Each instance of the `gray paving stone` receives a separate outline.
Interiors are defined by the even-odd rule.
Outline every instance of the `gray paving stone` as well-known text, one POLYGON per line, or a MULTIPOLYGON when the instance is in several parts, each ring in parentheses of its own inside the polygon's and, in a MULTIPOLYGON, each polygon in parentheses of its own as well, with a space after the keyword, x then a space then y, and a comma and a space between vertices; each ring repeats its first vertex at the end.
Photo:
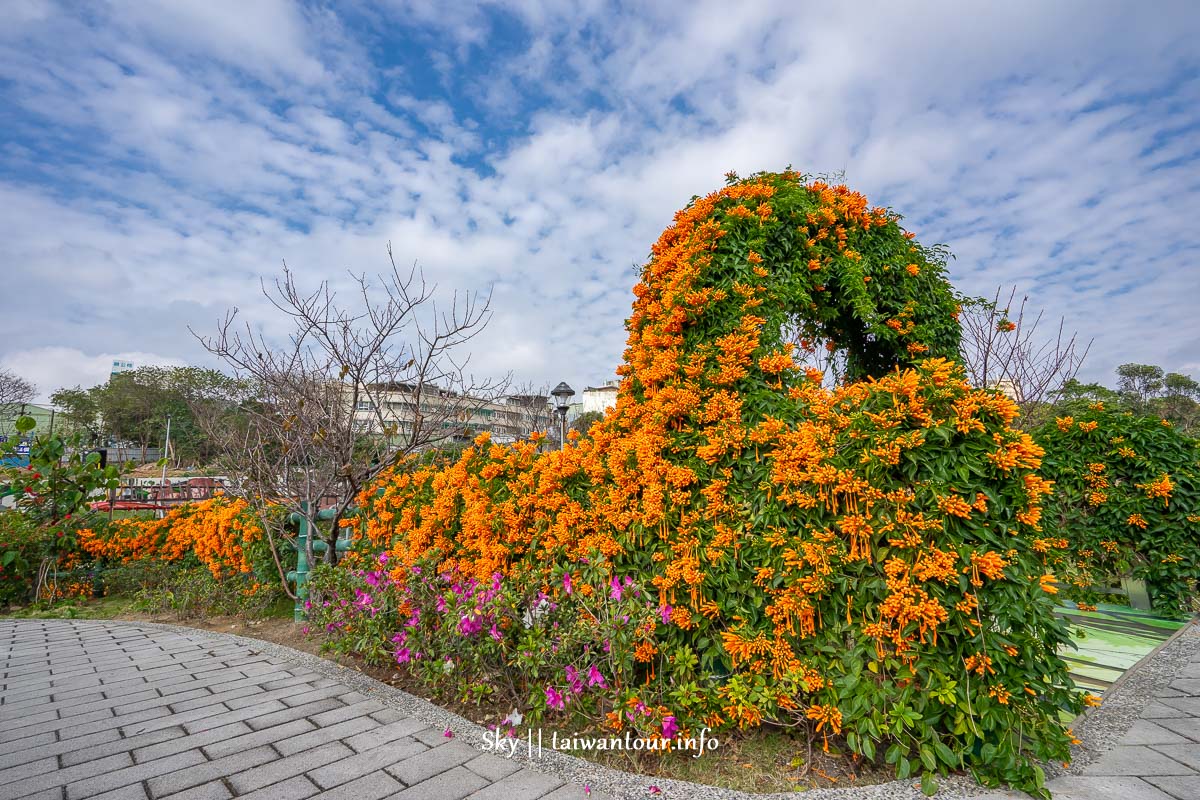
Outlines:
POLYGON ((145 790, 141 783, 122 787, 97 795, 92 796, 91 800, 149 800, 145 790))
POLYGON ((498 781, 520 769, 521 765, 513 760, 489 753, 485 753, 466 763, 466 767, 490 781, 498 781))
POLYGON ((1195 800, 1200 797, 1200 775, 1184 777, 1150 777, 1145 780, 1177 800, 1195 800))
POLYGON ((1169 684, 1169 688, 1179 691, 1188 696, 1200 696, 1200 678, 1177 678, 1169 684))
MULTIPOLYGON (((1196 716, 1200 716, 1200 698, 1186 697, 1178 697, 1174 698, 1162 698, 1156 703, 1185 713, 1167 716, 1183 716, 1187 715, 1196 716)), ((1146 716, 1144 711, 1142 717, 1146 716)))
POLYGON ((53 744, 56 740, 55 732, 51 731, 37 734, 22 738, 14 739, 4 743, 0 743, 0 757, 23 751, 48 744, 53 744))
POLYGON ((1174 701, 1181 702, 1194 702, 1191 698, 1174 699, 1170 698, 1166 698, 1161 700, 1155 700, 1148 704, 1141 714, 1142 719, 1179 718, 1189 716, 1189 712, 1182 710, 1166 703, 1174 701))
POLYGON ((164 774, 179 771, 185 771, 207 760, 199 750, 191 750, 165 758, 112 771, 90 773, 86 778, 67 784, 67 800, 77 800, 151 779, 164 774))
POLYGON ((32 760, 25 763, 0 770, 0 785, 39 775, 58 771, 58 759, 54 757, 45 757, 37 760, 32 760))
POLYGON ((1118 742, 1123 745, 1187 744, 1190 740, 1149 720, 1140 719, 1135 721, 1131 727, 1118 742))
MULTIPOLYGON (((246 751, 235 753, 226 757, 212 761, 205 761, 201 754, 201 763, 171 774, 161 773, 146 782, 152 797, 158 798, 218 780, 232 774, 250 769, 277 759, 279 755, 270 747, 266 745, 246 751)), ((147 766, 160 762, 151 761, 147 766)))
POLYGON ((231 723, 230 725, 214 728, 195 734, 185 735, 183 729, 175 728, 167 730, 180 730, 181 736, 159 743, 146 742, 145 746, 138 746, 131 752, 136 763, 143 763, 195 748, 203 749, 206 745, 236 737, 250 730, 242 723, 231 723))
POLYGON ((244 732, 236 737, 223 739, 203 747, 205 753, 211 758, 220 758, 235 752, 252 748, 262 745, 288 741, 292 738, 314 731, 315 727, 306 720, 300 719, 258 731, 255 731, 243 723, 236 723, 244 728, 244 732))
POLYGON ((0 785, 0 800, 13 800, 48 789, 65 785, 92 775, 114 770, 119 770, 132 766, 132 760, 128 754, 118 754, 103 759, 14 782, 0 785))
POLYGON ((111 729, 106 731, 101 731, 86 737, 59 742, 54 740, 54 734, 43 734, 49 739, 27 749, 0 755, 0 769, 4 769, 48 756, 53 756, 110 742, 121 738, 118 730, 111 729))
MULTIPOLYGON (((102 727, 110 727, 113 716, 111 709, 104 709, 90 713, 62 719, 57 718, 44 722, 11 730, 7 729, 0 735, 0 743, 16 740, 43 733, 55 731, 61 731, 59 738, 70 738, 66 731, 79 730, 85 728, 91 723, 102 721, 106 724, 102 727)), ((89 729, 84 732, 94 732, 89 729)))
POLYGON ((1095 777, 1065 776, 1048 782, 1046 787, 1051 790, 1054 800, 1176 800, 1143 780, 1135 777, 1101 776, 1095 777))
POLYGON ((192 710, 183 714, 195 716, 183 724, 185 728, 190 734, 237 722, 245 722, 250 725, 250 720, 287 708, 278 701, 268 701, 260 704, 245 707, 235 711, 225 710, 223 705, 192 710), (206 713, 215 709, 216 713, 206 713))
POLYGON ((321 800, 381 800, 403 790, 404 786, 385 772, 374 772, 328 791, 324 791, 320 796, 321 800))
MULTIPOLYGON (((1129 776, 1186 775, 1193 774, 1193 770, 1177 761, 1147 746, 1128 745, 1118 745, 1085 769, 1085 776, 1129 776)), ((1166 744, 1163 749, 1172 747, 1166 744)))
POLYGON ((393 796, 393 800, 460 800, 485 787, 489 782, 461 765, 415 785, 393 796))
POLYGON ((1194 742, 1200 742, 1200 717, 1194 717, 1190 716, 1181 718, 1163 718, 1155 720, 1155 723, 1194 742))
POLYGON ((71 766, 122 752, 130 752, 143 745, 149 745, 183 737, 184 733, 180 727, 161 729, 137 736, 113 740, 87 747, 74 747, 60 755, 62 766, 71 766))
POLYGON ((308 750, 232 776, 228 780, 230 785, 238 795, 257 790, 353 755, 353 751, 340 742, 331 742, 320 747, 308 750))
POLYGON ((413 734, 428 726, 414 718, 406 718, 399 721, 390 723, 348 738, 344 742, 357 752, 362 752, 413 734))
POLYGON ((526 768, 523 768, 502 779, 483 788, 469 797, 479 800, 535 800, 563 785, 564 781, 558 778, 526 768))
POLYGON ((316 795, 319 791, 315 785, 302 775, 239 796, 239 800, 301 800, 316 795))
POLYGON ((1200 772, 1200 745, 1194 744, 1187 744, 1183 745, 1156 745, 1153 749, 1189 767, 1196 772, 1200 772))
POLYGON ((463 764, 479 756, 479 750, 460 742, 452 741, 430 749, 386 768, 387 771, 408 786, 420 783, 440 773, 445 772, 463 764))
POLYGON ((378 721, 385 724, 399 721, 406 718, 408 715, 390 707, 385 707, 380 710, 371 713, 371 716, 378 721))
POLYGON ((171 800, 228 800, 233 796, 222 780, 216 780, 169 796, 171 800))
MULTIPOLYGON (((317 746, 331 740, 345 738, 377 727, 380 725, 369 717, 364 716, 317 728, 309 732, 280 739, 275 744, 275 748, 284 756, 317 746)), ((285 724, 306 723, 312 729, 311 720, 300 720, 285 724)), ((264 732, 276 730, 274 728, 268 728, 264 732)))
POLYGON ((426 746, 411 739, 401 739, 368 751, 351 756, 317 769, 307 772, 308 777, 324 790, 332 788, 393 765, 426 750, 426 746))
POLYGON ((265 714, 257 714, 247 719, 247 723, 254 729, 260 729, 274 726, 284 722, 305 717, 341 706, 340 702, 332 698, 328 698, 314 702, 290 708, 279 701, 272 701, 280 710, 265 714))
MULTIPOLYGON (((313 715, 309 718, 319 726, 331 725, 355 718, 364 717, 384 709, 377 701, 367 700, 352 703, 343 707, 313 715)), ((345 696, 339 698, 344 702, 348 702, 345 696)))

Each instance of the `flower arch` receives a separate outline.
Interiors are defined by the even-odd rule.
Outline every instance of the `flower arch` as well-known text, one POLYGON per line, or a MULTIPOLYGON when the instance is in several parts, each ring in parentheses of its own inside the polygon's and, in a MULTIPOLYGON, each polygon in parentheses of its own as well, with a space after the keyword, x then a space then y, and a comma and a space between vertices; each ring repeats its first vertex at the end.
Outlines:
POLYGON ((601 562, 614 580, 631 579, 653 596, 658 620, 641 626, 610 699, 615 709, 657 691, 661 707, 686 726, 753 725, 765 720, 798 721, 824 734, 841 733, 851 750, 873 759, 879 746, 903 775, 920 761, 928 771, 966 764, 991 777, 1034 787, 1037 773, 1026 757, 1065 758, 1069 736, 1059 721, 1060 710, 1081 706, 1057 649, 1067 633, 1054 614, 1055 578, 1047 564, 1066 544, 1040 534, 1041 499, 1051 488, 1036 472, 1043 451, 1011 426, 1017 408, 1000 394, 972 390, 958 365, 957 306, 940 250, 919 245, 890 210, 870 207, 862 194, 787 171, 737 179, 681 210, 653 248, 635 290, 618 403, 583 437, 561 452, 538 453, 535 441, 500 447, 483 436, 457 462, 444 466, 399 464, 362 496, 363 534, 389 553, 398 580, 407 566, 435 560, 438 569, 487 581, 496 573, 555 594, 601 562), (844 356, 846 383, 826 389, 823 374, 797 359, 822 341, 844 356))

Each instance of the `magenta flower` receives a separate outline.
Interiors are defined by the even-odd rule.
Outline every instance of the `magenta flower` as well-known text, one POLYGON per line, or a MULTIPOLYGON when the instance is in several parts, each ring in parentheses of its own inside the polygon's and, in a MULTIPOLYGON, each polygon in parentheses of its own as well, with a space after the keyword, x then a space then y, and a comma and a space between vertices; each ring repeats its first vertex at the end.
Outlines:
POLYGON ((601 688, 606 688, 606 683, 601 673, 595 665, 590 665, 587 676, 587 684, 589 687, 594 686, 598 686, 601 688))
POLYGON ((496 641, 498 642, 502 641, 503 637, 496 624, 493 623, 489 632, 490 636, 496 641))
POLYGON ((578 670, 572 665, 568 665, 565 669, 566 677, 572 693, 578 695, 583 691, 583 684, 579 676, 578 670))
POLYGON ((442 596, 438 596, 435 606, 438 613, 444 613, 447 607, 446 599, 442 596))
POLYGON ((611 590, 608 597, 619 602, 622 598, 622 587, 620 582, 616 576, 613 576, 610 582, 611 590))
POLYGON ((564 574, 563 579, 563 584, 564 590, 567 595, 572 595, 572 585, 571 576, 569 572, 564 574))
POLYGON ((663 718, 662 729, 663 738, 672 739, 675 737, 679 730, 675 716, 667 716, 663 718))
POLYGON ((385 552, 379 554, 378 558, 378 562, 382 565, 387 565, 389 558, 388 554, 385 552))
POLYGON ((443 737, 448 738, 454 738, 455 735, 451 729, 447 727, 443 732, 443 737))
POLYGON ((408 647, 403 647, 395 652, 395 659, 398 664, 407 663, 411 657, 411 652, 408 647))
POLYGON ((672 606, 668 605, 662 605, 659 610, 661 616, 664 624, 669 624, 672 611, 672 606))
POLYGON ((565 698, 553 687, 546 687, 545 692, 547 706, 554 709, 561 710, 565 708, 565 698))

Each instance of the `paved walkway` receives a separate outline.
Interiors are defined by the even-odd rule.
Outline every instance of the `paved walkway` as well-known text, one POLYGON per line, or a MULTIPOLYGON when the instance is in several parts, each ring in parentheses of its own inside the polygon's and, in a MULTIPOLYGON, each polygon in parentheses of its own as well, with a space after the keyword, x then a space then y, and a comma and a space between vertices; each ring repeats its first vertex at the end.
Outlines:
POLYGON ((144 800, 169 797, 176 800, 347 798, 351 800, 493 798, 507 800, 584 798, 583 787, 476 749, 303 666, 268 656, 243 643, 155 628, 94 622, 0 620, 0 800, 30 797, 39 800, 144 800))
MULTIPOLYGON (((516 800, 585 798, 584 786, 477 749, 433 726, 353 690, 354 679, 338 680, 243 641, 208 633, 92 621, 0 620, 0 799, 94 800, 187 800, 345 798, 349 800, 494 798, 516 800)), ((1057 800, 1200 800, 1200 648, 1191 648, 1160 672, 1144 668, 1135 673, 1140 689, 1123 688, 1121 722, 1113 736, 1137 717, 1111 748, 1076 773, 1055 778, 1048 785, 1057 800)), ((840 798, 917 796, 893 784, 835 794, 840 798)), ((673 796, 737 794, 693 787, 673 796)), ((1024 798, 1015 792, 983 792, 979 799, 1024 798)), ((976 794, 960 784, 955 796, 976 794)), ((586 800, 607 797, 594 790, 586 800)))

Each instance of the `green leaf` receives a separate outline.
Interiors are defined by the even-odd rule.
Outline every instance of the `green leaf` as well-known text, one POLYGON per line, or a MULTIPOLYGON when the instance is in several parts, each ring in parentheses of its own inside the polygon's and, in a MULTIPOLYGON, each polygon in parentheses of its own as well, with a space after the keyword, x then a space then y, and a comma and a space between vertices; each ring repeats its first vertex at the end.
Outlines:
POLYGON ((25 434, 33 430, 36 426, 36 420, 29 416, 21 416, 14 422, 14 426, 17 432, 21 434, 25 434))
POLYGON ((937 760, 933 749, 927 744, 922 744, 919 751, 920 759, 922 763, 928 771, 933 772, 937 767, 937 760))
POLYGON ((928 796, 932 796, 938 792, 938 785, 932 774, 926 773, 921 776, 921 790, 924 795, 928 796))

